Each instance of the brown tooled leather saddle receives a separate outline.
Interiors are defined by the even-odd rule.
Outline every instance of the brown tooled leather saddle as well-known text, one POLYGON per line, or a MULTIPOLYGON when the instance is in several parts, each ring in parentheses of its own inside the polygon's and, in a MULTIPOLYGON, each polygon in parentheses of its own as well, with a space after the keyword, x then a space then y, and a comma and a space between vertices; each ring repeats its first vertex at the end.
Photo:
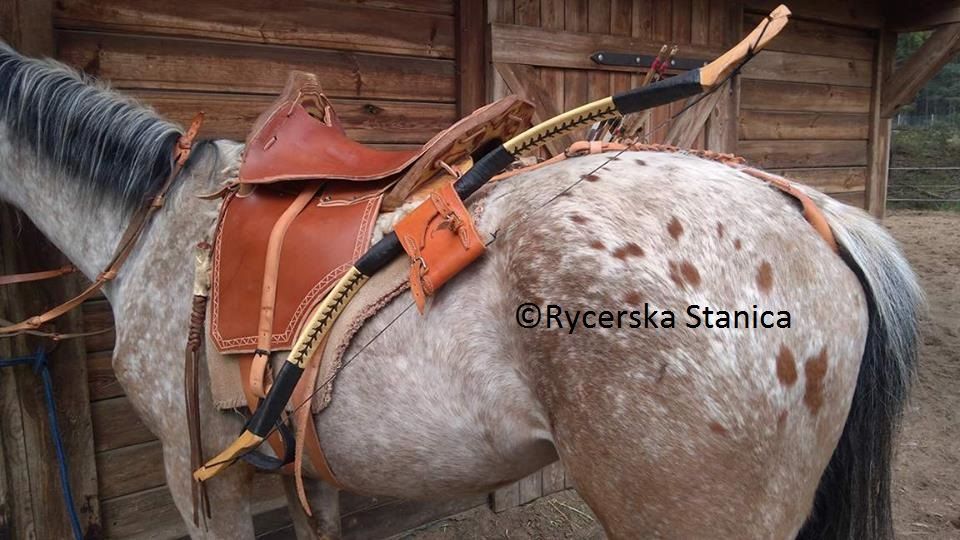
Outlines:
POLYGON ((414 150, 379 150, 350 139, 313 73, 292 72, 279 99, 258 118, 247 141, 239 174, 238 187, 225 198, 215 236, 212 263, 210 331, 212 341, 221 353, 238 353, 247 402, 254 409, 270 385, 269 353, 290 349, 309 314, 347 269, 368 248, 378 213, 398 208, 416 192, 468 169, 473 156, 529 128, 533 105, 512 95, 475 111, 414 150))

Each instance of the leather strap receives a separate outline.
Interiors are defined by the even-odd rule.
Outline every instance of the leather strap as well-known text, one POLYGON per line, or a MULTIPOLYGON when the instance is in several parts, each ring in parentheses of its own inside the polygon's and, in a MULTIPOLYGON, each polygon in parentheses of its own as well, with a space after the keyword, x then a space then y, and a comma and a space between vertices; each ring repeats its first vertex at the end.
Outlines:
MULTIPOLYGON (((193 297, 185 352, 184 375, 184 389, 190 450, 191 470, 195 470, 205 463, 202 446, 199 387, 200 373, 199 375, 200 357, 204 336, 204 327, 209 290, 210 254, 211 246, 205 241, 197 244, 195 251, 195 264, 193 297)), ((209 499, 204 484, 193 478, 191 487, 193 511, 193 524, 200 528, 202 520, 205 529, 206 520, 211 516, 209 499)))
POLYGON ((840 252, 836 240, 823 213, 810 197, 798 189, 790 182, 785 179, 751 167, 740 167, 742 171, 769 184, 797 200, 801 205, 803 216, 814 229, 824 240, 834 252, 840 252))
POLYGON ((287 231, 294 220, 311 202, 321 187, 321 182, 306 182, 302 190, 273 226, 268 242, 261 290, 260 313, 258 328, 257 350, 254 354, 250 377, 250 386, 254 394, 263 399, 269 389, 271 374, 268 365, 271 347, 273 323, 275 311, 281 251, 287 231))
POLYGON ((29 318, 16 324, 0 327, 0 337, 10 337, 34 330, 74 309, 96 293, 107 283, 114 279, 132 251, 153 214, 163 206, 165 196, 183 168, 189 156, 203 120, 203 112, 199 112, 194 118, 187 132, 182 135, 177 142, 174 152, 174 165, 169 174, 149 204, 136 213, 124 232, 106 269, 100 273, 91 285, 73 298, 41 314, 29 318))
POLYGON ((312 410, 312 402, 316 393, 317 379, 320 368, 321 351, 328 345, 326 336, 319 347, 314 361, 309 364, 307 369, 296 388, 291 401, 298 407, 294 413, 294 422, 296 429, 296 446, 294 466, 294 475, 299 499, 302 507, 308 515, 313 515, 307 498, 302 476, 305 451, 315 471, 320 477, 324 481, 339 489, 343 488, 334 475, 325 457, 313 419, 312 410))
POLYGON ((78 271, 73 265, 69 264, 59 268, 51 270, 26 273, 12 274, 0 276, 0 286, 21 283, 44 280, 58 277, 78 271))
MULTIPOLYGON (((203 339, 203 332, 207 301, 207 296, 194 295, 193 300, 187 344, 185 352, 184 380, 190 450, 191 470, 195 470, 205 463, 202 447, 199 394, 199 353, 203 339)), ((193 510, 193 521, 195 526, 199 527, 201 522, 201 515, 206 518, 210 518, 210 506, 204 484, 194 479, 191 486, 193 510)))

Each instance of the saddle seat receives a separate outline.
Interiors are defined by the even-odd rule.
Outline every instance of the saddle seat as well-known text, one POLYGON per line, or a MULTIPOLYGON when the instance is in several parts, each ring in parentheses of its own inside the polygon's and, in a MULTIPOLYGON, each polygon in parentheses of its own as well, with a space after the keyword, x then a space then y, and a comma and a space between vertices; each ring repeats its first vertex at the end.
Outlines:
POLYGON ((339 180, 354 184, 346 190, 366 192, 387 189, 383 209, 395 209, 419 187, 452 165, 463 162, 475 152, 488 150, 503 137, 517 132, 528 125, 532 114, 532 105, 515 96, 509 96, 474 112, 432 138, 420 148, 411 150, 382 150, 354 141, 348 137, 330 102, 322 93, 316 75, 295 71, 290 74, 284 91, 271 108, 258 119, 248 140, 240 170, 239 183, 246 186, 308 180, 339 180), (382 182, 374 190, 369 187, 369 182, 382 182))

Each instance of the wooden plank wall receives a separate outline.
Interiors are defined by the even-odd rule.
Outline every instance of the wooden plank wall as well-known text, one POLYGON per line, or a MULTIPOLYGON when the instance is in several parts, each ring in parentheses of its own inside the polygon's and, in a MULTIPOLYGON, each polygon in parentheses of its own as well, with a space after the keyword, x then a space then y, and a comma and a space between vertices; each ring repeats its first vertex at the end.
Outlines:
MULTIPOLYGON (((457 119, 453 0, 371 1, 330 0, 284 5, 263 0, 238 3, 226 0, 60 0, 53 11, 57 57, 154 106, 160 113, 185 125, 198 109, 207 112, 202 137, 242 140, 256 118, 279 93, 291 68, 316 72, 351 136, 359 141, 392 147, 420 144, 457 119)), ((113 334, 86 339, 88 385, 104 532, 109 537, 174 538, 185 533, 164 482, 160 444, 136 417, 111 368, 113 334)), ((380 530, 411 525, 483 502, 471 499, 451 501, 444 508, 350 498, 343 504, 346 536, 362 535, 371 521, 380 522, 380 530)), ((255 503, 259 532, 290 524, 278 480, 263 475, 257 479, 267 496, 255 503)), ((83 308, 86 329, 112 327, 111 313, 105 298, 90 301, 83 308)))
POLYGON ((359 2, 330 0, 282 7, 266 0, 238 3, 225 0, 186 1, 66 0, 57 3, 55 19, 58 54, 63 61, 110 81, 114 87, 139 97, 162 113, 185 124, 198 109, 208 112, 202 136, 242 140, 256 118, 282 88, 289 70, 298 69, 318 73, 325 91, 332 99, 351 136, 366 143, 410 144, 423 142, 456 119, 453 4, 451 0, 385 1, 359 2))
MULTIPOLYGON (((849 9, 851 2, 839 1, 836 8, 830 8, 821 2, 808 1, 790 5, 796 16, 784 32, 743 69, 742 73, 738 130, 738 152, 754 163, 815 187, 851 204, 864 207, 870 151, 868 136, 879 31, 875 27, 879 22, 873 12, 861 5, 860 10, 849 9)), ((743 27, 752 28, 771 5, 768 1, 749 2, 744 15, 743 27)))
MULTIPOLYGON (((41 378, 28 364, 0 370, 0 538, 67 538, 72 534, 60 488, 56 454, 49 430, 48 411, 41 378)), ((0 357, 31 355, 41 346, 50 351, 47 357, 63 446, 69 462, 69 478, 82 534, 87 538, 99 538, 101 529, 97 482, 87 386, 74 383, 87 377, 84 349, 77 340, 61 342, 51 349, 51 343, 42 339, 21 336, 14 339, 0 339, 0 357)), ((0 203, 0 274, 45 270, 66 264, 65 259, 21 213, 8 205, 0 203)), ((35 56, 51 56, 54 51, 51 0, 13 0, 0 3, 0 38, 24 53, 35 56)), ((0 287, 0 319, 18 321, 41 312, 80 291, 77 276, 70 275, 46 281, 0 287)), ((83 332, 82 316, 74 311, 55 322, 56 332, 83 332)))
MULTIPOLYGON (((717 56, 731 40, 734 25, 739 22, 738 6, 724 0, 559 0, 488 0, 488 18, 491 23, 491 54, 494 64, 515 64, 536 66, 534 73, 557 112, 640 84, 644 72, 635 69, 599 67, 590 60, 590 55, 601 50, 655 55, 664 42, 680 46, 679 57, 707 60, 717 56)), ((651 142, 662 142, 669 128, 669 119, 682 108, 683 102, 654 109, 650 124, 653 130, 651 142)), ((517 89, 510 86, 498 72, 490 78, 492 97, 499 97, 517 89)), ((705 139, 701 132, 693 146, 703 148, 705 139)), ((583 130, 574 138, 583 138, 583 130)))

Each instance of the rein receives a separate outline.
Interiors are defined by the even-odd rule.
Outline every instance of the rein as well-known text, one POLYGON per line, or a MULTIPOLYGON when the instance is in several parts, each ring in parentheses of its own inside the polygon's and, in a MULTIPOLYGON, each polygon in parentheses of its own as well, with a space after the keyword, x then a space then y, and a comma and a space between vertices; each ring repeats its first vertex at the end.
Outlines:
MULTIPOLYGON (((202 111, 194 117, 189 128, 178 140, 173 153, 174 166, 156 194, 149 203, 137 212, 125 230, 108 265, 96 278, 94 282, 76 296, 41 314, 30 317, 18 323, 10 324, 0 327, 0 338, 9 338, 23 334, 36 335, 58 340, 82 337, 103 333, 109 330, 72 334, 62 334, 40 331, 41 326, 80 306, 83 302, 102 289, 104 285, 116 278, 117 274, 137 243, 154 213, 163 207, 167 193, 184 167, 191 153, 193 145, 203 120, 202 111)), ((0 276, 0 285, 38 281, 66 275, 78 271, 71 264, 58 269, 38 272, 0 276)))

